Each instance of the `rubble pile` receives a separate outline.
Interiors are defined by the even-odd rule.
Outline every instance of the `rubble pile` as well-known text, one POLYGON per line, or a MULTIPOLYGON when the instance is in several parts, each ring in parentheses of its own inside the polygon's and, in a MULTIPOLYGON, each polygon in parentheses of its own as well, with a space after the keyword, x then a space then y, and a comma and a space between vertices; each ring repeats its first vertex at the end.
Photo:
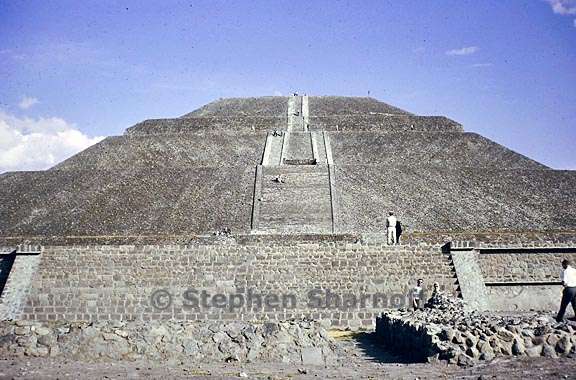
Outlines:
POLYGON ((551 315, 533 312, 514 315, 500 315, 488 312, 464 311, 464 301, 441 294, 432 298, 423 309, 414 311, 402 310, 385 312, 376 320, 376 334, 385 344, 389 344, 412 360, 419 361, 429 361, 443 360, 461 365, 470 365, 479 360, 490 360, 498 356, 557 357, 573 354, 576 348, 576 326, 572 323, 556 323, 551 315))
POLYGON ((336 362, 335 345, 321 326, 316 322, 305 320, 293 320, 289 321, 258 324, 241 321, 227 322, 179 322, 173 321, 151 322, 123 322, 117 321, 95 322, 53 322, 7 321, 0 322, 0 357, 26 356, 43 357, 61 357, 89 362, 117 360, 135 360, 146 359, 158 362, 177 363, 194 361, 201 362, 278 362, 314 365, 332 364, 336 362))

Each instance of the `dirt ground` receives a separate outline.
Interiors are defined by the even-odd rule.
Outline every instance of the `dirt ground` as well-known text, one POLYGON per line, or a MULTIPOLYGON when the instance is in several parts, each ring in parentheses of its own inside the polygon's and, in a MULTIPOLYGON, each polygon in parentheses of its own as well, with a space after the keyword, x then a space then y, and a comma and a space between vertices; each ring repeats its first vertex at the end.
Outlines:
POLYGON ((237 379, 241 378, 262 379, 505 379, 509 380, 532 379, 576 379, 576 360, 567 358, 559 359, 548 359, 540 358, 528 360, 498 360, 471 368, 463 369, 454 366, 423 364, 366 363, 362 365, 353 364, 340 367, 303 367, 269 364, 247 365, 237 365, 233 364, 162 366, 155 364, 138 362, 130 363, 85 363, 57 360, 36 359, 20 360, 0 360, 0 379, 191 379, 237 379))
POLYGON ((85 363, 55 358, 0 359, 0 379, 191 379, 237 379, 241 378, 262 379, 497 379, 515 380, 519 379, 576 379, 576 358, 549 359, 545 358, 504 359, 500 358, 488 363, 483 363, 470 368, 463 368, 445 364, 403 363, 402 359, 384 350, 373 339, 370 334, 360 334, 353 337, 346 337, 339 339, 341 350, 341 364, 327 367, 306 366, 290 364, 266 363, 219 363, 211 364, 179 363, 173 365, 143 362, 85 363))

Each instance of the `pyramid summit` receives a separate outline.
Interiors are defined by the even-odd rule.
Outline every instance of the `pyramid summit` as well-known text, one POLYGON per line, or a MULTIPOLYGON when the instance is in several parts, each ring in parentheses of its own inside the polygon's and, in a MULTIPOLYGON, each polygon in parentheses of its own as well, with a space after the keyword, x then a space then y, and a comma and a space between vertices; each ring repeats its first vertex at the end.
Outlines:
POLYGON ((371 98, 326 96, 267 97, 219 99, 179 118, 146 120, 127 129, 123 135, 109 137, 46 171, 5 173, 0 176, 0 236, 5 238, 91 236, 204 235, 225 228, 240 234, 326 234, 379 232, 385 228, 385 212, 395 209, 409 233, 569 230, 576 229, 576 172, 555 170, 474 133, 466 132, 460 124, 443 116, 419 116, 371 98))

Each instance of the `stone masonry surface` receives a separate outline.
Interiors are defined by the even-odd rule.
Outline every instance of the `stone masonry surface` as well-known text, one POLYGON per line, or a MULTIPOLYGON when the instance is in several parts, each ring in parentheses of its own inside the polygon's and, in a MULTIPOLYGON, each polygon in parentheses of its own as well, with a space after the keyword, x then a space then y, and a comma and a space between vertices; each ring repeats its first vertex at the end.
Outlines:
POLYGON ((411 115, 410 113, 372 98, 366 97, 350 97, 328 96, 309 96, 309 102, 310 116, 350 115, 365 114, 407 115, 411 115))
MULTIPOLYGON (((5 236, 46 236, 162 234, 203 234, 226 226, 237 232, 249 232, 254 186, 254 167, 200 167, 185 169, 133 167, 122 171, 78 171, 58 170, 42 172, 9 173, 1 178, 0 198, 16 200, 0 204, 0 235, 5 236)), ((384 231, 385 211, 394 209, 408 232, 454 231, 471 233, 503 230, 520 231, 576 228, 576 204, 571 193, 576 186, 576 172, 541 170, 449 169, 432 166, 384 168, 380 166, 350 166, 335 166, 335 198, 339 208, 336 232, 351 233, 384 231)))
POLYGON ((211 133, 207 135, 191 134, 167 135, 158 136, 154 135, 149 136, 131 135, 109 137, 100 143, 91 147, 56 166, 50 170, 106 170, 125 171, 154 168, 185 169, 200 167, 255 166, 261 161, 266 133, 260 133, 227 135, 211 133))
POLYGON ((382 309, 406 305, 408 292, 418 278, 424 278, 429 288, 435 280, 450 294, 456 291, 451 263, 438 246, 410 247, 365 246, 351 243, 326 242, 285 245, 264 244, 258 245, 144 246, 46 247, 39 268, 33 281, 31 294, 20 318, 30 320, 237 320, 283 320, 303 316, 325 321, 335 327, 368 328, 373 325, 373 319, 382 309), (203 304, 199 299, 203 289, 208 295, 222 294, 227 297, 222 304, 207 302, 203 304), (276 303, 257 302, 257 293, 263 297, 276 295, 281 299, 276 303), (244 300, 241 306, 235 306, 230 295, 241 295, 244 300), (156 300, 153 295, 159 291, 165 291, 165 298, 156 300), (187 290, 197 291, 195 303, 187 290), (160 308, 155 301, 165 302, 160 308))
POLYGON ((512 283, 517 282, 560 282, 561 263, 562 259, 566 258, 576 264, 576 253, 529 253, 492 253, 479 255, 479 264, 486 282, 508 282, 512 283))
MULTIPOLYGON (((370 98, 332 97, 309 97, 309 130, 313 132, 291 140, 302 144, 291 146, 281 131, 287 128, 289 99, 302 99, 298 97, 222 98, 178 119, 149 120, 132 127, 122 136, 110 137, 47 171, 7 173, 0 175, 0 199, 10 200, 0 203, 0 236, 4 238, 130 236, 202 235, 229 227, 234 233, 248 233, 251 229, 255 182, 255 166, 263 163, 266 141, 270 141, 266 165, 280 165, 282 147, 287 143, 285 155, 295 165, 329 165, 333 233, 377 233, 383 231, 385 211, 394 210, 405 226, 406 238, 439 239, 440 233, 491 233, 557 230, 574 231, 576 227, 574 192, 576 188, 576 172, 553 170, 478 135, 464 132, 459 124, 443 117, 420 117, 370 98)), ((312 232, 327 232, 324 227, 312 232)), ((267 233, 280 232, 272 227, 267 233)))
POLYGON ((477 260, 478 252, 470 249, 465 251, 459 251, 451 252, 451 256, 454 267, 456 271, 462 297, 466 300, 465 308, 470 308, 470 310, 477 310, 482 311, 490 309, 486 292, 485 282, 477 260))
POLYGON ((396 165, 391 167, 359 165, 336 166, 336 196, 342 214, 336 216, 339 223, 337 232, 375 232, 385 230, 385 213, 389 210, 394 210, 408 231, 423 231, 486 232, 497 230, 524 231, 554 229, 573 229, 576 224, 576 203, 572 192, 576 189, 576 171, 536 170, 512 170, 469 168, 449 169, 421 164, 414 167, 396 165))
POLYGON ((187 118, 165 119, 156 119, 146 120, 131 127, 126 130, 125 135, 162 135, 190 133, 201 134, 219 133, 220 134, 230 134, 254 132, 274 130, 280 130, 286 128, 286 116, 282 117, 201 117, 187 118))
POLYGON ((353 132, 353 131, 394 132, 449 132, 453 133, 458 132, 463 132, 462 126, 454 121, 442 116, 426 116, 404 115, 397 114, 391 115, 375 114, 356 114, 352 115, 324 116, 309 117, 310 130, 340 131, 353 132))
POLYGON ((36 272, 40 262, 41 255, 17 255, 12 266, 6 283, 0 298, 0 320, 15 319, 20 315, 28 297, 31 286, 32 280, 36 272))
POLYGON ((288 104, 288 97, 272 96, 267 97, 245 98, 232 98, 220 99, 210 103, 192 112, 181 117, 183 118, 206 117, 214 116, 227 117, 244 117, 248 116, 269 117, 286 117, 288 104))
POLYGON ((27 203, 7 202, 1 205, 0 233, 4 236, 67 236, 154 235, 169 234, 192 235, 201 231, 210 232, 227 227, 235 232, 250 230, 254 167, 222 167, 200 167, 188 169, 150 168, 132 168, 128 171, 101 171, 97 170, 75 171, 63 170, 14 174, 5 177, 0 188, 0 199, 10 199, 15 194, 27 199, 27 203))
POLYGON ((547 169, 547 167, 476 134, 472 133, 391 132, 372 132, 357 131, 353 132, 329 132, 336 165, 363 165, 391 167, 414 166, 419 167, 437 165, 446 168, 477 168, 490 167, 502 169, 547 169))

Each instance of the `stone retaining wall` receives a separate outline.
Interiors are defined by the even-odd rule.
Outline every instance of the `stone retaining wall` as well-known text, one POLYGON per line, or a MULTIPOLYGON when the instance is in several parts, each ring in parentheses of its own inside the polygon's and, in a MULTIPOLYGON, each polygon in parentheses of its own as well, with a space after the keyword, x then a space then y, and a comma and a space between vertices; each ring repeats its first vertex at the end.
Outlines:
POLYGON ((448 257, 441 252, 439 247, 392 247, 333 242, 311 243, 245 245, 153 246, 136 247, 131 246, 46 247, 32 285, 32 292, 20 318, 28 320, 240 320, 283 320, 303 316, 325 321, 335 327, 368 328, 373 326, 374 318, 382 309, 400 307, 408 304, 407 293, 418 278, 424 278, 429 288, 435 280, 449 293, 455 292, 455 282, 448 257), (201 301, 203 291, 209 296, 206 304, 201 301))
POLYGON ((496 251, 493 247, 479 251, 478 260, 486 285, 487 296, 492 309, 508 311, 523 310, 542 310, 555 311, 559 306, 562 289, 560 281, 561 261, 566 258, 576 263, 576 244, 566 247, 559 244, 549 244, 548 253, 546 246, 522 248, 518 247, 510 248, 502 247, 496 251))
MULTIPOLYGON (((13 247, 25 241, 38 245, 53 246, 122 245, 191 245, 230 244, 251 245, 258 244, 291 245, 299 243, 327 243, 331 242, 350 243, 357 243, 380 246, 386 244, 386 236, 383 232, 363 233, 313 234, 283 235, 233 234, 228 236, 200 235, 193 234, 187 235, 154 234, 124 235, 56 236, 45 236, 17 235, 0 237, 0 243, 8 247, 13 247)), ((511 248, 528 247, 576 247, 576 230, 566 231, 498 231, 476 232, 459 232, 441 231, 432 233, 407 231, 402 234, 402 245, 408 247, 438 247, 443 245, 447 242, 465 240, 475 247, 507 247, 511 248)))
POLYGON ((237 321, 228 323, 218 322, 105 322, 94 323, 61 321, 44 323, 24 321, 0 322, 0 357, 7 358, 12 356, 59 357, 87 362, 127 360, 131 361, 144 359, 158 362, 178 364, 185 362, 277 362, 316 365, 334 364, 337 359, 335 352, 335 345, 318 323, 309 321, 289 321, 260 324, 253 324, 237 321))

